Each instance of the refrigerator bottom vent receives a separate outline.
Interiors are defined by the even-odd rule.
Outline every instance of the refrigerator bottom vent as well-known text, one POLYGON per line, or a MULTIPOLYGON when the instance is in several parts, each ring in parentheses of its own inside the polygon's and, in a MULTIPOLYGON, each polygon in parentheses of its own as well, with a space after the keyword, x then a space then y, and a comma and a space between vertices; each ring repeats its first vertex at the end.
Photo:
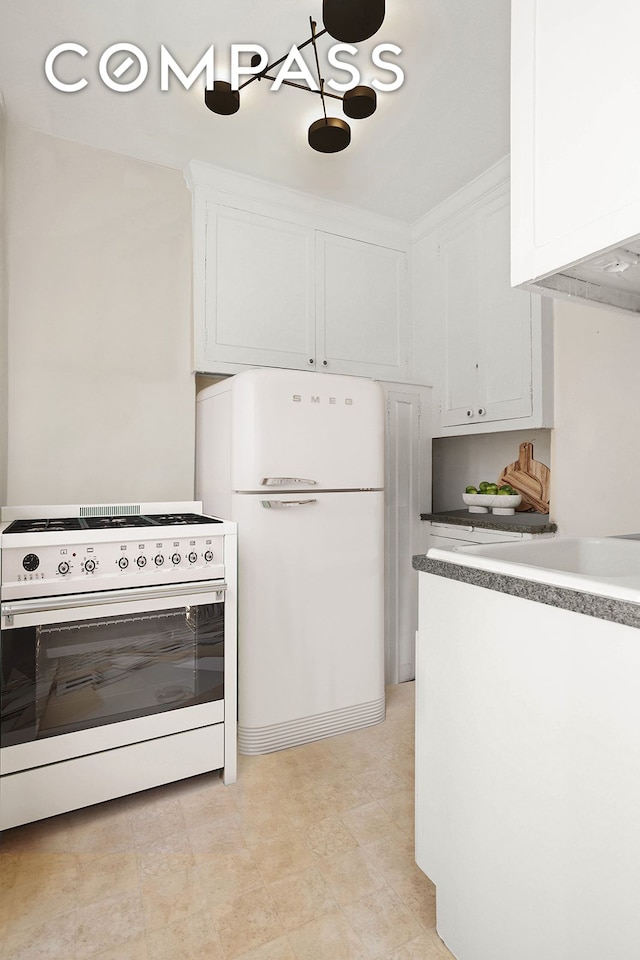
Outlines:
POLYGON ((269 753, 373 725, 385 720, 385 700, 384 696, 378 700, 341 709, 268 726, 251 728, 238 725, 238 744, 239 752, 244 755, 257 755, 269 753))

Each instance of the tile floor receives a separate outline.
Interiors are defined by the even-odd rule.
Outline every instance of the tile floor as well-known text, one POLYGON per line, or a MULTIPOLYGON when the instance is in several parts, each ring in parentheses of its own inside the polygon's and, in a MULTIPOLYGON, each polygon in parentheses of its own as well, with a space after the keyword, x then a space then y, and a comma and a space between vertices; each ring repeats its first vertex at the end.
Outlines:
POLYGON ((4 832, 0 843, 0 959, 5 960, 294 960, 439 960, 452 957, 435 933, 434 887, 415 865, 413 853, 413 682, 387 688, 387 720, 374 727, 261 757, 241 757, 238 782, 226 788, 214 773, 4 832))

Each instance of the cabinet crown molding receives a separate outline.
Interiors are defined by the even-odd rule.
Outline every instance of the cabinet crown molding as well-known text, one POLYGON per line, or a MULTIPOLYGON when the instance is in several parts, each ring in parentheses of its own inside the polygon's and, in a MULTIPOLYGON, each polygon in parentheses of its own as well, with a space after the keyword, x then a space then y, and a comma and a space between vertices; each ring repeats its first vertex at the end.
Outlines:
POLYGON ((287 211, 299 222, 308 222, 329 232, 335 232, 341 226, 357 232, 383 236, 389 241, 393 241, 398 249, 408 249, 410 242, 410 225, 402 220, 388 217, 360 208, 289 188, 279 184, 214 166, 201 161, 192 160, 183 172, 187 184, 192 194, 223 205, 236 206, 239 200, 254 204, 256 212, 268 213, 268 208, 277 208, 280 215, 287 211))
POLYGON ((492 191, 509 181, 510 175, 510 157, 506 155, 455 193, 414 222, 411 228, 411 241, 414 243, 430 233, 436 227, 492 191))

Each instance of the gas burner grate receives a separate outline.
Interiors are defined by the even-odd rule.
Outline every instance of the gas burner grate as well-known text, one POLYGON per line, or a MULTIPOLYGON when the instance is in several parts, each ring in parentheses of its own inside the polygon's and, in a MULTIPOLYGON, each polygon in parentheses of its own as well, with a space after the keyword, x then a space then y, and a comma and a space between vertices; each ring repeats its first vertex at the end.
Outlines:
POLYGON ((218 519, 203 515, 202 514, 172 514, 150 515, 147 519, 154 524, 162 526, 175 525, 200 524, 210 524, 223 522, 218 519))
POLYGON ((83 518, 81 522, 86 529, 115 529, 137 527, 143 526, 144 527, 151 526, 152 522, 149 518, 143 515, 117 515, 113 516, 88 516, 83 518))
POLYGON ((14 521, 4 530, 4 534, 37 533, 50 533, 83 530, 110 530, 114 531, 135 527, 146 527, 194 525, 221 523, 221 520, 198 514, 179 514, 140 515, 88 516, 80 518, 20 519, 14 521))
POLYGON ((44 533, 73 531, 83 529, 84 523, 78 518, 72 517, 70 518, 34 519, 19 519, 14 521, 5 529, 4 533, 44 533))

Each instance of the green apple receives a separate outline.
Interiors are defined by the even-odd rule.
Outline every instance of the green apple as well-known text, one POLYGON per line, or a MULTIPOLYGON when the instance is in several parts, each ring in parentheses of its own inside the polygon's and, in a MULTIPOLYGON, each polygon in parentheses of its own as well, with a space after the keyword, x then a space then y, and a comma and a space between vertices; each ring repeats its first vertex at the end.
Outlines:
POLYGON ((472 485, 466 486, 465 493, 470 494, 477 494, 478 492, 477 488, 472 485))

